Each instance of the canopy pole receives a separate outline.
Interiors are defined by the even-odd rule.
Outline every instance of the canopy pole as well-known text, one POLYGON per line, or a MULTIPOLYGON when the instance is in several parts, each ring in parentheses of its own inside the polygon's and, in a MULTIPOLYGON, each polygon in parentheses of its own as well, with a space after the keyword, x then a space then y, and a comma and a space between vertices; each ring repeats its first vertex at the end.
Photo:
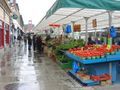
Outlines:
POLYGON ((74 26, 75 22, 73 21, 71 21, 72 25, 71 24, 72 28, 71 26, 72 30, 72 36, 74 39, 74 26))
MULTIPOLYGON (((113 11, 108 11, 109 23, 109 30, 111 30, 110 29, 112 25, 112 15, 113 11)), ((112 75, 112 63, 110 61, 109 66, 109 74, 112 75)), ((112 45, 112 38, 110 37, 107 38, 110 39, 111 39, 110 45, 110 49, 112 45)), ((110 31, 109 31, 108 32, 109 36, 110 35, 110 31)), ((108 43, 109 43, 109 42, 108 41, 108 43)))
MULTIPOLYGON (((113 11, 108 11, 109 21, 109 30, 111 28, 112 24, 112 15, 113 11)), ((110 35, 110 30, 109 33, 110 35)))
POLYGON ((86 35, 85 40, 87 46, 88 40, 88 21, 89 17, 84 17, 85 21, 85 29, 86 33, 85 37, 86 35))
POLYGON ((95 26, 94 30, 95 28, 95 39, 97 39, 97 35, 96 37, 97 32, 97 28, 95 26))
POLYGON ((63 24, 62 27, 63 31, 62 33, 65 37, 65 32, 66 24, 63 24))
POLYGON ((110 29, 112 25, 112 15, 113 11, 108 11, 109 24, 108 33, 108 48, 111 48, 112 44, 112 37, 110 37, 110 29))

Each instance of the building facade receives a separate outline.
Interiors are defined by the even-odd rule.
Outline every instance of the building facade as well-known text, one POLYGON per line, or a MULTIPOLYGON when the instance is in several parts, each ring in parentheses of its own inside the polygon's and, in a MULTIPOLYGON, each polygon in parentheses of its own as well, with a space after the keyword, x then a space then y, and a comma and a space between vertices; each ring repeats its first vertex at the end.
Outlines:
POLYGON ((23 26, 24 28, 24 24, 22 16, 20 13, 19 8, 19 6, 16 2, 16 0, 9 0, 8 3, 9 1, 9 5, 12 11, 11 24, 11 47, 12 45, 13 44, 17 41, 14 39, 17 39, 18 35, 22 35, 24 30, 23 26))
POLYGON ((15 37, 14 38, 15 34, 17 34, 16 37, 17 40, 17 35, 22 31, 23 31, 24 24, 23 19, 21 14, 20 16, 19 7, 17 3, 16 5, 16 0, 0 0, 0 58, 4 53, 4 52, 8 51, 10 47, 14 42, 15 40, 14 41, 15 37), (15 18, 14 15, 18 16, 15 18))
POLYGON ((10 8, 6 0, 2 0, 1 2, 0 0, 0 52, 2 52, 6 50, 8 47, 9 49, 10 39, 10 19, 11 13, 12 13, 10 8))
POLYGON ((29 20, 27 25, 26 23, 24 26, 24 32, 27 33, 33 33, 34 24, 32 24, 32 20, 29 20))

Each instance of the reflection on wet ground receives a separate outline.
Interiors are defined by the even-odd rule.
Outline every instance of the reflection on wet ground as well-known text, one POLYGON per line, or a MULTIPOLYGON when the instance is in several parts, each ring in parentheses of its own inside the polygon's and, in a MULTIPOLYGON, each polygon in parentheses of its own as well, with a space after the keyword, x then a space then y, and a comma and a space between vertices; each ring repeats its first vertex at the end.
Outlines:
POLYGON ((49 59, 43 55, 39 54, 38 52, 28 51, 27 46, 20 46, 22 47, 17 47, 13 48, 7 53, 4 56, 1 60, 0 63, 0 90, 80 90, 81 85, 79 84, 70 77, 56 64, 49 59))
POLYGON ((45 56, 41 54, 37 53, 39 52, 28 51, 27 47, 22 46, 20 47, 15 47, 9 50, 9 52, 4 55, 3 58, 0 58, 0 90, 120 90, 120 86, 119 84, 108 86, 102 86, 88 87, 84 87, 79 84, 75 81, 63 71, 60 67, 45 56))
POLYGON ((26 83, 24 84, 16 83, 12 83, 14 84, 9 84, 5 86, 5 90, 40 90, 39 85, 40 84, 34 83, 28 83, 30 84, 26 83))

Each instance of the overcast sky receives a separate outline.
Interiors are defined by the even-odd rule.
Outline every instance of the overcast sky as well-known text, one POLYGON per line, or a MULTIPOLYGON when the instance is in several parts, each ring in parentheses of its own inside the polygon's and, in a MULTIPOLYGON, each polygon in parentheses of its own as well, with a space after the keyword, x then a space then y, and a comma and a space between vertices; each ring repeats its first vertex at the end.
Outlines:
POLYGON ((40 20, 44 17, 46 13, 56 0, 17 0, 18 5, 19 3, 20 13, 22 14, 23 18, 25 24, 27 24, 29 20, 32 20, 33 24, 37 25, 40 20))

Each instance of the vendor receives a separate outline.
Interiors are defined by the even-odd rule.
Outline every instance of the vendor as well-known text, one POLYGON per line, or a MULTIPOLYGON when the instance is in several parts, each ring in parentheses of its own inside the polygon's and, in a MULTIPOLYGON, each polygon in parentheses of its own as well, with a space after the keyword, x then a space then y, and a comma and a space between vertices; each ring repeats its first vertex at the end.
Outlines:
POLYGON ((95 41, 94 42, 90 36, 88 39, 88 44, 87 42, 88 45, 95 44, 96 44, 95 41))
POLYGON ((66 35, 64 39, 64 43, 68 43, 70 41, 68 36, 66 35))
POLYGON ((120 39, 119 37, 117 44, 120 45, 120 39))
POLYGON ((96 38, 96 44, 102 44, 103 43, 100 38, 96 38))

